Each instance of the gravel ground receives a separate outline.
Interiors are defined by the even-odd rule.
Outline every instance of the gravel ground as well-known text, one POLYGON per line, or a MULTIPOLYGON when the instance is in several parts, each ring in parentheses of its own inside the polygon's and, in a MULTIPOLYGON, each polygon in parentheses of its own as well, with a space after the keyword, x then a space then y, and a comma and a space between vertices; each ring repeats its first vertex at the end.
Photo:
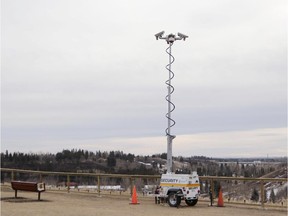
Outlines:
POLYGON ((207 202, 198 202, 196 206, 192 207, 188 207, 182 202, 180 208, 171 208, 166 204, 154 205, 154 197, 144 197, 139 194, 138 201, 141 204, 133 205, 129 204, 130 202, 129 196, 123 195, 110 195, 108 194, 99 196, 94 193, 73 192, 69 193, 62 191, 47 191, 41 194, 41 201, 37 201, 37 193, 18 191, 18 198, 14 199, 14 191, 10 188, 1 188, 1 216, 12 216, 16 215, 27 216, 44 216, 48 215, 55 216, 77 216, 81 215, 90 216, 110 216, 114 215, 137 216, 151 215, 156 216, 194 215, 203 216, 252 216, 276 216, 287 215, 287 210, 284 209, 280 210, 262 209, 258 207, 248 208, 235 206, 217 207, 208 207, 207 202))

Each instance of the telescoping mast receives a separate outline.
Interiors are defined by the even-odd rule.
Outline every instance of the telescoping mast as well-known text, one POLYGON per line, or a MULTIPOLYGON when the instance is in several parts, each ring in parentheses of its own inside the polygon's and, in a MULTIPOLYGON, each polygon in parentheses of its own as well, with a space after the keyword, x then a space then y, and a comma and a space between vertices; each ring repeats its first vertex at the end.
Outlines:
POLYGON ((185 40, 188 36, 185 35, 181 33, 178 33, 177 36, 173 34, 170 34, 166 36, 163 36, 165 32, 163 31, 162 31, 156 34, 155 35, 156 39, 162 39, 166 40, 167 44, 169 45, 166 51, 169 56, 169 64, 165 66, 169 73, 169 79, 165 82, 167 86, 168 92, 167 97, 166 95, 166 100, 168 104, 168 111, 166 115, 166 116, 168 120, 168 127, 166 128, 167 144, 167 173, 169 173, 173 172, 172 164, 172 142, 175 137, 176 139, 176 136, 171 134, 171 127, 175 126, 176 121, 172 119, 171 114, 175 108, 175 106, 172 102, 171 99, 171 95, 174 91, 174 87, 171 84, 171 80, 173 79, 174 75, 173 71, 171 70, 171 66, 175 59, 172 55, 171 53, 171 49, 173 44, 176 40, 185 40))

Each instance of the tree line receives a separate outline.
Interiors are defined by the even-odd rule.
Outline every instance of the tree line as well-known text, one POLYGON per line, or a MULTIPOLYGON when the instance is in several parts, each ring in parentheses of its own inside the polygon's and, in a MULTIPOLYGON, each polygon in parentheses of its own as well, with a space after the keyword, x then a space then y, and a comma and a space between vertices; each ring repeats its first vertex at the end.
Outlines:
POLYGON ((37 154, 33 153, 23 153, 19 152, 9 153, 7 150, 5 153, 1 152, 1 167, 10 168, 23 169, 40 170, 45 171, 74 172, 81 171, 94 172, 96 171, 104 173, 108 172, 111 173, 115 173, 134 174, 135 172, 138 174, 155 174, 154 170, 148 169, 144 166, 129 166, 134 162, 136 155, 129 153, 127 154, 121 151, 109 151, 111 152, 103 151, 104 152, 98 151, 94 152, 81 149, 74 149, 70 150, 64 149, 63 151, 55 154, 49 153, 41 153, 37 154))

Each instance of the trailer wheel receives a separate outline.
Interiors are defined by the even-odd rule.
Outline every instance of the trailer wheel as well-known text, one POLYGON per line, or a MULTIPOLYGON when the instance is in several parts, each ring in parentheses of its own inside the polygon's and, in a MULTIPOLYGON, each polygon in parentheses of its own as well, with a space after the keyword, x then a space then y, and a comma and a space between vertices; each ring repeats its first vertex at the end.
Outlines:
POLYGON ((181 197, 176 195, 176 193, 172 192, 168 194, 168 201, 167 199, 169 206, 174 207, 176 207, 180 205, 181 201, 181 197))
POLYGON ((193 206, 197 204, 198 200, 199 199, 192 200, 188 200, 186 199, 185 201, 188 206, 193 206))

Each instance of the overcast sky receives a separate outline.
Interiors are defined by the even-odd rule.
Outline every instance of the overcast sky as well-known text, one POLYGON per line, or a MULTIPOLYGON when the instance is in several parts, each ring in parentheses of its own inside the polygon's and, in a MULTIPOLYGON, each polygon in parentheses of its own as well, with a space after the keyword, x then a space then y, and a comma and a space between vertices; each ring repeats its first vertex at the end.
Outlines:
POLYGON ((168 62, 168 56, 165 51, 167 44, 164 40, 156 40, 153 35, 165 29, 165 35, 180 32, 190 36, 186 41, 176 41, 171 49, 176 61, 172 66, 175 76, 171 83, 176 87, 171 99, 177 106, 171 117, 177 122, 171 130, 177 137, 173 141, 173 155, 191 156, 200 155, 215 157, 258 157, 287 156, 287 45, 286 0, 181 0, 177 1, 163 0, 106 0, 1 0, 1 150, 28 152, 55 152, 73 148, 95 151, 105 151, 118 150, 130 153, 145 155, 166 152, 166 135, 165 137, 167 104, 165 100, 167 89, 165 82, 168 78, 168 73, 165 67, 168 62))

